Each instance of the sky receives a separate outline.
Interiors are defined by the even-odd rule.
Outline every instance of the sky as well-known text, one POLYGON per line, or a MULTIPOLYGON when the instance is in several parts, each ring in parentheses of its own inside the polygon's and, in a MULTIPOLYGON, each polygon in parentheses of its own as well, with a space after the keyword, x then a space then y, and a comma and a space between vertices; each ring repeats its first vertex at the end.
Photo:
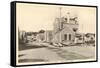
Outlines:
POLYGON ((42 29, 45 30, 53 30, 53 26, 55 18, 60 16, 60 9, 58 8, 62 8, 61 12, 61 16, 66 16, 69 11, 70 13, 70 15, 71 17, 76 16, 78 17, 79 28, 79 32, 82 33, 95 33, 96 31, 95 32, 96 28, 96 8, 92 7, 85 7, 69 6, 53 5, 35 4, 21 3, 17 3, 17 8, 16 12, 17 18, 16 16, 16 21, 20 30, 23 30, 29 32, 29 31, 36 32, 37 32, 42 29))

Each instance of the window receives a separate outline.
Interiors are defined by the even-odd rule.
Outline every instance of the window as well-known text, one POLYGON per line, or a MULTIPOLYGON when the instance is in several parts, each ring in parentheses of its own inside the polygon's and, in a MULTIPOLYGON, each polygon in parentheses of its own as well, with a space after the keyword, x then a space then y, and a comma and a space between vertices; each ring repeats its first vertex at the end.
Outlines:
POLYGON ((71 34, 69 34, 69 40, 71 40, 71 34))
POLYGON ((64 35, 64 40, 67 40, 67 34, 64 35))

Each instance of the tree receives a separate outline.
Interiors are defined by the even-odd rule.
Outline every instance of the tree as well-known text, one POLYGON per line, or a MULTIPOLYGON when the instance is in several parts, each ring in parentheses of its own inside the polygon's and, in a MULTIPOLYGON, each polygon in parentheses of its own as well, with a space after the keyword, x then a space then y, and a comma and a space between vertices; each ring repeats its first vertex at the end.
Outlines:
POLYGON ((76 33, 78 29, 79 28, 73 28, 73 31, 76 33))
POLYGON ((90 34, 88 33, 84 35, 88 38, 90 37, 90 34))
POLYGON ((44 30, 40 30, 39 33, 44 33, 46 31, 44 30))

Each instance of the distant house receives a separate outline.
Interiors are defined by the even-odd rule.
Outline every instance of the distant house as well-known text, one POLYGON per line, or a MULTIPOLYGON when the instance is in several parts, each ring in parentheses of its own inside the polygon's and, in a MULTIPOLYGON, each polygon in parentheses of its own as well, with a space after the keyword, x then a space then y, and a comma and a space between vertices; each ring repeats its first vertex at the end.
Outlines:
POLYGON ((33 36, 31 35, 32 36, 27 36, 27 41, 28 41, 32 42, 33 40, 33 36))
POLYGON ((83 33, 78 33, 75 35, 75 39, 74 43, 81 43, 81 44, 85 42, 85 34, 83 33))
POLYGON ((95 34, 91 33, 83 34, 85 33, 77 33, 75 37, 75 43, 94 43, 95 41, 95 34))
POLYGON ((38 40, 36 39, 37 33, 38 32, 26 32, 26 36, 27 42, 30 42, 38 40))
POLYGON ((70 43, 74 41, 75 37, 75 33, 77 32, 79 24, 78 26, 78 24, 76 20, 77 17, 73 17, 73 18, 68 15, 70 15, 68 12, 67 17, 56 18, 55 21, 54 25, 54 29, 53 32, 54 30, 53 35, 54 35, 53 38, 53 42, 59 43, 63 42, 64 43, 70 43))
POLYGON ((44 33, 45 31, 44 30, 40 30, 38 33, 36 38, 38 42, 43 42, 45 39, 44 33))
POLYGON ((88 43, 94 43, 95 41, 95 34, 91 33, 87 33, 86 35, 85 33, 85 42, 88 43))
POLYGON ((53 31, 51 30, 47 30, 46 32, 45 30, 44 37, 45 37, 44 41, 48 42, 52 42, 53 38, 53 31))

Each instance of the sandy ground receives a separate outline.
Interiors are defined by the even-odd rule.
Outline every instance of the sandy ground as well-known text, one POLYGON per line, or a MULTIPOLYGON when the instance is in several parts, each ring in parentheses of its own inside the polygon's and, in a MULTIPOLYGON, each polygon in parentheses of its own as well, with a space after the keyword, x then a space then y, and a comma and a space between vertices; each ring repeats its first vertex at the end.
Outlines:
POLYGON ((30 49, 22 50, 18 52, 19 54, 18 60, 20 63, 31 62, 44 62, 47 61, 45 62, 54 61, 63 61, 80 59, 80 60, 83 59, 94 59, 95 57, 95 47, 93 46, 73 46, 59 47, 55 47, 48 45, 49 47, 36 48, 30 49))

